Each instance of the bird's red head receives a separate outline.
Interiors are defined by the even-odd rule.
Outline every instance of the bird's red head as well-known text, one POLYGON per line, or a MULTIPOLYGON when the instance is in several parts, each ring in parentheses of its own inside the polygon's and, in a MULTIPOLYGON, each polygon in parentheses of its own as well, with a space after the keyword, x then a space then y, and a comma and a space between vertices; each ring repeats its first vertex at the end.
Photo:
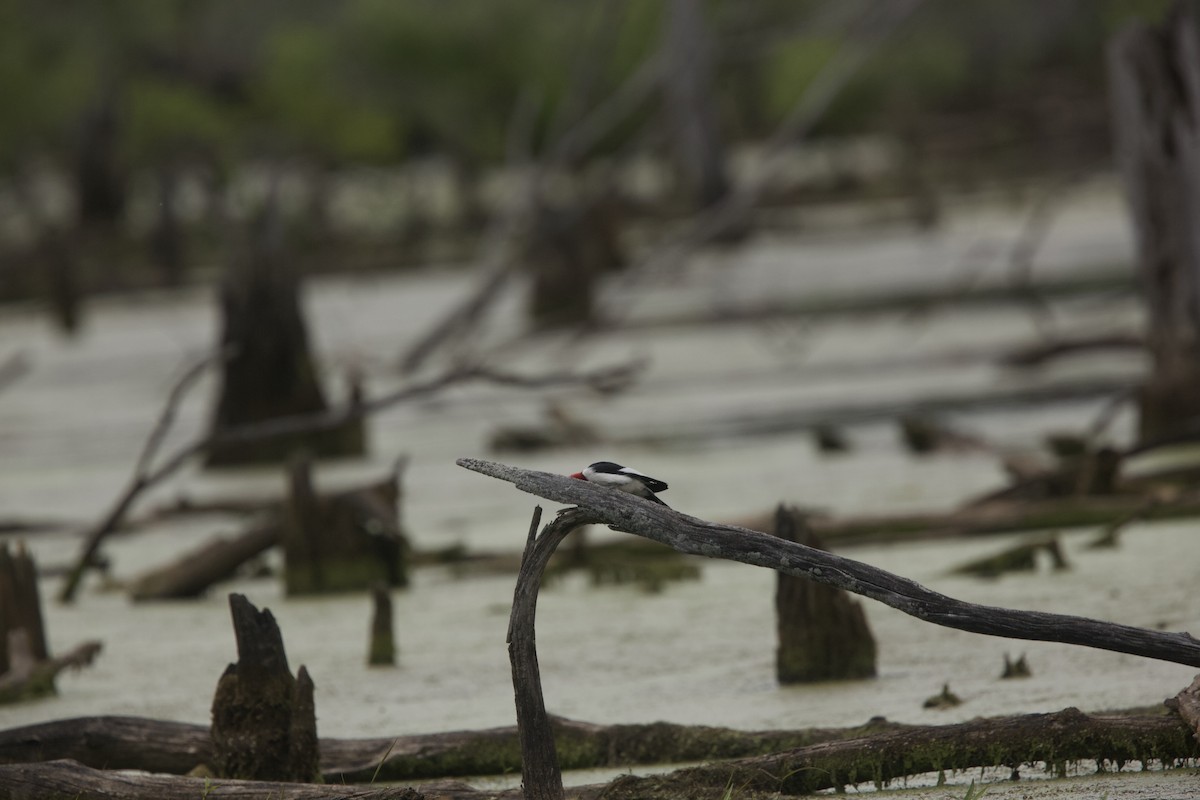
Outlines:
POLYGON ((586 480, 586 479, 582 472, 577 472, 570 475, 569 477, 576 479, 582 480, 586 480))

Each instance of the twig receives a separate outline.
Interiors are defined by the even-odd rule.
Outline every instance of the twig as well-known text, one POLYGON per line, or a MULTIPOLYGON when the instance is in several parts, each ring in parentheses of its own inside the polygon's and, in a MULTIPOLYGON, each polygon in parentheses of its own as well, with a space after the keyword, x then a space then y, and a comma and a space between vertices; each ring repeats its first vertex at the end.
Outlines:
POLYGON ((576 506, 611 528, 658 541, 684 553, 737 561, 807 578, 868 597, 928 622, 952 628, 999 637, 1079 645, 1200 667, 1200 642, 1185 632, 1161 632, 1074 616, 1032 611, 1019 611, 964 602, 933 591, 916 582, 863 563, 747 529, 701 520, 624 493, 559 475, 522 469, 479 459, 462 458, 456 462, 464 468, 513 483, 518 489, 553 501, 576 506))
POLYGON ((137 496, 162 478, 151 472, 151 463, 162 445, 184 397, 209 367, 230 357, 233 351, 225 350, 200 358, 186 370, 171 389, 161 412, 142 449, 129 482, 108 513, 87 533, 83 547, 60 592, 60 602, 71 602, 86 569, 95 562, 95 556, 100 544, 107 535, 119 527, 137 496))

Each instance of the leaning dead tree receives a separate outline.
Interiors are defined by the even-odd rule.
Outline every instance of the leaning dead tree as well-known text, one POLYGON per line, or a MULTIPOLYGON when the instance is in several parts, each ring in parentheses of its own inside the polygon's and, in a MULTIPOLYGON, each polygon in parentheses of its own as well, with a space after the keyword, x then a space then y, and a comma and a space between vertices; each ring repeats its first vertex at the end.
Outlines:
POLYGON ((1147 340, 1154 368, 1140 395, 1140 435, 1144 441, 1200 431, 1200 238, 1196 234, 1196 220, 1200 207, 1200 4, 1193 0, 1179 0, 1161 25, 1137 24, 1115 37, 1110 47, 1109 62, 1116 155, 1136 233, 1138 270, 1147 312, 1147 340))

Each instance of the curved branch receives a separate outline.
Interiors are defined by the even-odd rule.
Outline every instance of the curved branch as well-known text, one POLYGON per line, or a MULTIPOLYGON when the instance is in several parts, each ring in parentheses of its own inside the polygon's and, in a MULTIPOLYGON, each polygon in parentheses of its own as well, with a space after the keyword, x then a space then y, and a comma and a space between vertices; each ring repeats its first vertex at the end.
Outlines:
POLYGON ((613 529, 656 540, 684 553, 733 560, 807 578, 874 599, 927 622, 971 632, 1014 639, 1058 642, 1107 650, 1200 667, 1200 642, 1185 632, 1162 632, 1075 616, 1033 611, 1021 611, 964 602, 941 594, 912 581, 876 567, 748 529, 705 521, 621 492, 563 476, 517 468, 484 460, 461 458, 456 464, 473 471, 513 483, 518 489, 557 502, 576 506, 613 529))

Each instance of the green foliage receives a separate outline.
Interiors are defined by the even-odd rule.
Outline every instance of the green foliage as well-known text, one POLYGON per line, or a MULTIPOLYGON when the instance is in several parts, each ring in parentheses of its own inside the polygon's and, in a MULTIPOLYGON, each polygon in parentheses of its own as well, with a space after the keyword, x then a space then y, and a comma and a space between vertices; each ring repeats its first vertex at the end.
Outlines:
POLYGON ((267 40, 262 67, 254 82, 254 96, 258 110, 264 115, 274 133, 273 143, 278 150, 294 150, 332 160, 359 161, 382 161, 398 156, 398 121, 371 105, 340 71, 339 42, 315 26, 301 25, 278 30, 267 40))
POLYGON ((126 87, 124 99, 125 146, 129 160, 155 161, 186 152, 223 152, 233 147, 237 134, 237 119, 229 108, 198 88, 164 80, 155 76, 139 76, 126 87))

